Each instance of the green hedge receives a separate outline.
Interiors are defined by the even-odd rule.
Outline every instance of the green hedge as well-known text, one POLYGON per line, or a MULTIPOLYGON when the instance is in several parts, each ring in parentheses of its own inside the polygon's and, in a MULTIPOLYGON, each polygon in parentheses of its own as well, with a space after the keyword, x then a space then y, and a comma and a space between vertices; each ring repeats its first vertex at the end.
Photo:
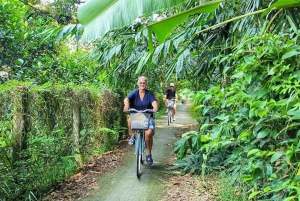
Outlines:
POLYGON ((120 138, 122 138, 124 121, 122 110, 122 94, 111 91, 90 86, 76 86, 72 84, 64 85, 56 85, 48 84, 41 86, 37 86, 27 83, 10 82, 0 86, 0 189, 1 199, 6 200, 20 200, 40 198, 44 192, 48 190, 55 184, 61 181, 81 168, 83 163, 87 162, 92 156, 113 149, 120 138))

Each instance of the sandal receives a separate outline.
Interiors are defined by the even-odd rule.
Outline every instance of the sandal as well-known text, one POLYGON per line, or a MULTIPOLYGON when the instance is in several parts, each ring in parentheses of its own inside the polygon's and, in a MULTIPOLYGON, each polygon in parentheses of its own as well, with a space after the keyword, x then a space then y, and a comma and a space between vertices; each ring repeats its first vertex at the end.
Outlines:
POLYGON ((148 155, 146 156, 146 160, 148 164, 148 165, 152 165, 153 163, 152 155, 148 155))
POLYGON ((132 135, 128 143, 130 145, 134 145, 135 143, 135 137, 133 136, 132 135))

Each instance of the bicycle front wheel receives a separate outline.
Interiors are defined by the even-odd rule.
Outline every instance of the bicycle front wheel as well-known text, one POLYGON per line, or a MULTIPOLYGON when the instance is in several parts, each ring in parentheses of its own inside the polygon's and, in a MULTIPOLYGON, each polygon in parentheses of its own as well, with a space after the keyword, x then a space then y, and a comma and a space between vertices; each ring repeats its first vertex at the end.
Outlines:
POLYGON ((136 154, 136 173, 138 178, 140 178, 141 173, 141 169, 142 153, 142 145, 141 134, 140 132, 136 134, 136 147, 137 145, 136 154))

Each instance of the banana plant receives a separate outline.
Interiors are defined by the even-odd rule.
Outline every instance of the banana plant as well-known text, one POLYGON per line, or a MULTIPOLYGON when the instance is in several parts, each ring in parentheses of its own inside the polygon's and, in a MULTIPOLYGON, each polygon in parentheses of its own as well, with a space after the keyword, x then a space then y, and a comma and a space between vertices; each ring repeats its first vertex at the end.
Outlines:
MULTIPOLYGON (((141 16, 145 13, 153 12, 183 3, 186 1, 176 0, 171 1, 165 0, 156 0, 154 3, 153 0, 138 0, 134 1, 128 0, 120 0, 116 1, 112 0, 99 1, 95 0, 90 0, 78 8, 78 18, 80 22, 84 27, 84 30, 82 38, 85 41, 89 41, 97 38, 101 38, 104 34, 113 29, 120 28, 132 22, 137 18, 141 16)), ((223 0, 217 0, 217 1, 197 6, 189 10, 184 11, 155 23, 148 25, 148 31, 150 52, 153 52, 152 31, 156 34, 157 38, 160 43, 164 42, 166 38, 173 29, 187 19, 191 15, 198 13, 206 13, 213 12, 223 0)))
POLYGON ((131 23, 137 18, 145 13, 147 13, 174 6, 185 2, 187 0, 154 0, 156 1, 150 0, 104 0, 100 1, 96 0, 89 0, 78 8, 78 12, 77 14, 79 22, 85 27, 83 38, 85 40, 100 38, 107 32, 113 29, 120 28, 131 23))
MULTIPOLYGON (((148 28, 149 46, 139 53, 128 56, 127 65, 125 66, 135 68, 135 74, 144 71, 146 66, 152 63, 159 65, 158 59, 162 60, 172 54, 174 59, 166 63, 169 67, 166 73, 169 79, 174 71, 177 74, 184 72, 189 68, 193 70, 194 77, 203 74, 209 75, 214 72, 216 67, 211 65, 210 61, 221 53, 228 54, 225 52, 231 49, 227 48, 238 43, 238 39, 250 31, 244 32, 245 28, 252 30, 259 30, 255 25, 257 21, 261 21, 259 14, 268 12, 272 12, 281 8, 288 8, 292 6, 297 6, 296 0, 288 0, 286 1, 280 0, 276 3, 269 6, 252 0, 253 1, 235 1, 235 9, 241 8, 243 15, 235 17, 234 9, 230 8, 232 2, 226 2, 216 1, 204 4, 193 8, 189 8, 185 11, 181 12, 183 9, 167 18, 160 21, 152 23, 150 18, 146 19, 146 27, 148 28), (205 23, 203 15, 194 19, 192 23, 188 23, 186 19, 190 14, 213 11, 219 5, 217 12, 210 14, 210 19, 215 18, 208 23, 205 23), (158 45, 153 50, 152 35, 153 30, 158 41, 165 44, 158 45), (174 31, 173 27, 179 24, 182 28, 182 32, 174 31), (210 47, 217 46, 223 47, 223 45, 227 45, 219 51, 210 47), (128 61, 132 59, 133 55, 136 58, 134 63, 128 61), (231 9, 230 14, 224 13, 225 10, 231 9), (199 68, 192 67, 199 62, 199 68), (190 50, 198 49, 195 54, 190 50), (234 34, 229 37, 230 33, 234 34), (188 62, 190 59, 192 63, 188 62)), ((134 20, 137 16, 130 18, 126 15, 122 18, 116 16, 120 13, 113 13, 113 7, 118 8, 122 1, 116 1, 116 3, 108 4, 105 8, 105 4, 93 0, 89 0, 78 9, 78 17, 84 28, 83 38, 90 40, 101 37, 110 30, 124 25, 131 20, 134 20), (107 28, 100 28, 104 26, 107 28), (113 21, 119 21, 118 23, 113 21)), ((297 19, 287 13, 290 25, 297 19)), ((146 35, 144 30, 142 34, 136 33, 130 33, 136 37, 146 35)), ((127 5, 123 10, 136 7, 127 5)), ((134 46, 124 44, 123 47, 130 47, 134 48, 134 46)), ((117 68, 122 69, 122 64, 119 64, 117 68)), ((160 2, 165 5, 171 5, 164 2, 160 2)), ((145 8, 141 8, 146 11, 150 11, 145 8)), ((275 22, 270 20, 270 24, 275 22)))

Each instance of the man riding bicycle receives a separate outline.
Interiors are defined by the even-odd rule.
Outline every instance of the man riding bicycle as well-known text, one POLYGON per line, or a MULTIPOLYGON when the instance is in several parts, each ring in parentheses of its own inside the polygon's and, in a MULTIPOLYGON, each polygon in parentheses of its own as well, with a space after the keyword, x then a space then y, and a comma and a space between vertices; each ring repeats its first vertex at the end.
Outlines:
POLYGON ((166 101, 165 103, 166 111, 165 113, 169 112, 168 111, 168 104, 170 100, 175 99, 173 107, 173 114, 172 118, 174 122, 176 120, 175 116, 176 112, 176 101, 178 98, 177 92, 174 87, 174 83, 170 83, 170 88, 166 90, 164 96, 164 100, 166 101))

